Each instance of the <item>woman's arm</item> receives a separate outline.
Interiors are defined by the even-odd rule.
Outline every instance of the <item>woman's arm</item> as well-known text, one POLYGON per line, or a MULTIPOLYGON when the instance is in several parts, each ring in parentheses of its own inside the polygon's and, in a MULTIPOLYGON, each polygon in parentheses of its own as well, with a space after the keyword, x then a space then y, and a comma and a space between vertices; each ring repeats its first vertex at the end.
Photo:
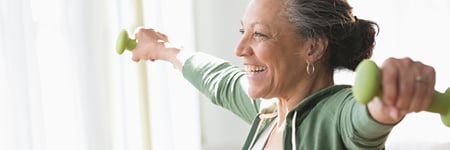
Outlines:
POLYGON ((260 100, 252 100, 247 93, 245 74, 242 69, 232 65, 227 61, 202 53, 197 53, 191 57, 185 62, 182 70, 183 72, 183 76, 195 87, 209 99, 213 103, 229 110, 250 124, 260 109, 260 100))
POLYGON ((149 60, 153 61, 157 60, 161 60, 169 62, 177 69, 183 72, 183 76, 195 87, 215 104, 225 108, 231 111, 249 123, 254 119, 259 109, 260 101, 251 99, 246 92, 245 84, 243 79, 244 73, 240 68, 233 66, 224 60, 200 53, 193 55, 190 57, 183 56, 183 52, 179 48, 166 46, 166 43, 169 42, 167 36, 152 29, 139 28, 135 34, 137 45, 133 52, 133 61, 145 60, 149 60))

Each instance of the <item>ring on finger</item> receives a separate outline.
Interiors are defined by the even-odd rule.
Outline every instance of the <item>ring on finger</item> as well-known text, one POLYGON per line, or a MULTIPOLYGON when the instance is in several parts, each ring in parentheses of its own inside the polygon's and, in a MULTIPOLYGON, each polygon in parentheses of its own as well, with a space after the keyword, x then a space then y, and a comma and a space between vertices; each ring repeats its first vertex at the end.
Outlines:
POLYGON ((417 75, 415 78, 416 81, 419 82, 423 82, 424 81, 424 77, 420 75, 417 75))

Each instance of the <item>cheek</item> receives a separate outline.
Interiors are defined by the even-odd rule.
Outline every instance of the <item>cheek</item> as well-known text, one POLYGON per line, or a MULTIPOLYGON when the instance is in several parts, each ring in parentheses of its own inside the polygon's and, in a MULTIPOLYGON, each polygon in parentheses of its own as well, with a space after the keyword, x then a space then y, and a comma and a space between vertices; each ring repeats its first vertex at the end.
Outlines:
POLYGON ((274 72, 275 74, 283 72, 289 71, 289 69, 298 68, 298 65, 301 60, 301 58, 298 53, 292 51, 292 50, 285 47, 275 46, 264 46, 266 47, 261 47, 256 54, 259 60, 263 63, 268 66, 270 71, 274 72))
POLYGON ((256 56, 257 54, 257 57, 261 59, 263 58, 267 58, 268 55, 270 55, 271 51, 272 48, 267 44, 265 43, 259 43, 254 47, 255 53, 256 56))
POLYGON ((270 81, 272 85, 271 86, 280 88, 280 86, 284 86, 285 84, 289 84, 294 81, 301 77, 302 71, 306 71, 306 68, 302 67, 303 66, 302 61, 300 56, 295 54, 293 51, 291 51, 284 49, 273 49, 272 51, 268 50, 264 53, 261 53, 260 58, 263 63, 268 66, 269 70, 269 74, 271 77, 270 81))

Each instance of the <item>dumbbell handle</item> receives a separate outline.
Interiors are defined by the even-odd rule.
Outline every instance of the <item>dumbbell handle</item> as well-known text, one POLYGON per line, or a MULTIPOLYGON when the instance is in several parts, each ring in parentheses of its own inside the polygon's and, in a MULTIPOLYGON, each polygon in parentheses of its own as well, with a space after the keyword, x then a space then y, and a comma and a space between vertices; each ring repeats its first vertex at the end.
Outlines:
POLYGON ((122 30, 119 34, 117 38, 116 45, 116 52, 119 54, 121 54, 126 50, 132 51, 136 46, 136 40, 134 39, 129 38, 128 32, 124 29, 122 29, 122 30))
MULTIPOLYGON (((368 59, 364 59, 357 67, 355 73, 355 80, 354 84, 352 88, 355 100, 363 104, 366 104, 372 100, 376 96, 381 97, 382 93, 381 86, 381 72, 376 63, 368 59)), ((450 127, 450 88, 448 88, 445 93, 442 93, 435 91, 432 101, 427 111, 432 112, 439 113, 444 124, 448 127, 450 127)))

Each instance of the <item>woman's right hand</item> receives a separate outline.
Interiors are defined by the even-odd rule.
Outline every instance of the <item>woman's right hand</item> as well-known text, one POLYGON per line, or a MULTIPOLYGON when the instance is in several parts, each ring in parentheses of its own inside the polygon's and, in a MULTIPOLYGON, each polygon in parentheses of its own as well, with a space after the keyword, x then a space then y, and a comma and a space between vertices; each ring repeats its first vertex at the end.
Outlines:
POLYGON ((132 51, 133 57, 132 55, 132 60, 137 62, 141 60, 149 60, 153 61, 158 60, 162 60, 170 62, 175 66, 176 66, 179 60, 176 57, 180 50, 179 48, 171 47, 167 47, 166 45, 169 41, 167 36, 165 34, 158 32, 153 29, 149 28, 143 28, 141 27, 135 30, 135 36, 137 43, 136 48, 132 51))
POLYGON ((382 72, 381 73, 383 100, 376 98, 368 104, 369 110, 372 117, 379 122, 387 124, 395 124, 402 120, 407 113, 424 111, 430 106, 434 94, 435 78, 435 72, 434 68, 417 61, 414 61, 409 58, 398 59, 392 58, 388 58, 383 64, 381 68, 382 72))

